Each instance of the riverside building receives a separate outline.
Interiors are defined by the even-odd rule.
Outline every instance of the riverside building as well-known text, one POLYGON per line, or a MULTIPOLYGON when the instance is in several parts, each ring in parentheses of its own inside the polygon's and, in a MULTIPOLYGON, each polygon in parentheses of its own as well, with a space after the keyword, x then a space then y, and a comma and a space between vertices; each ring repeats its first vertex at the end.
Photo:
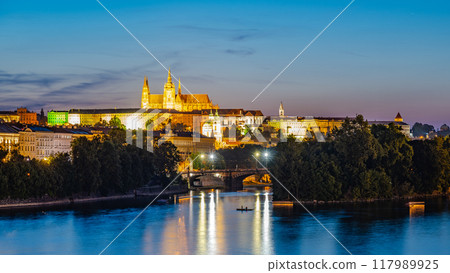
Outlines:
POLYGON ((22 156, 34 159, 44 160, 53 155, 60 153, 69 153, 71 150, 71 143, 74 138, 83 137, 92 138, 93 134, 86 130, 69 128, 51 128, 36 126, 29 126, 19 132, 19 151, 22 156))

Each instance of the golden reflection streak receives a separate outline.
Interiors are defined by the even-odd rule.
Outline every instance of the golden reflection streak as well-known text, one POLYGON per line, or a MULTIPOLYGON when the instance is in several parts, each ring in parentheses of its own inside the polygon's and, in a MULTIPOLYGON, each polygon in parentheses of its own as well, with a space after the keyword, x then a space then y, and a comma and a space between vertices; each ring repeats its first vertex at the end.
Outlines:
POLYGON ((197 246, 198 250, 197 253, 200 254, 207 254, 206 251, 206 221, 205 196, 203 192, 199 193, 201 194, 200 200, 198 228, 197 231, 197 246))
POLYGON ((188 192, 190 197, 189 200, 189 216, 188 220, 189 238, 188 237, 189 241, 188 244, 191 245, 193 244, 193 240, 192 235, 194 234, 193 229, 194 231, 194 194, 192 190, 188 192))
POLYGON ((189 200, 189 229, 190 233, 192 233, 193 227, 193 208, 194 202, 193 197, 193 193, 192 189, 189 193, 190 197, 189 200))
POLYGON ((209 193, 210 197, 209 209, 208 224, 208 254, 216 254, 217 249, 216 244, 216 216, 214 194, 213 192, 209 193))
POLYGON ((263 228, 262 236, 263 236, 262 242, 262 247, 263 253, 260 254, 272 254, 273 251, 272 246, 271 232, 270 211, 269 197, 268 193, 265 193, 264 205, 263 214, 262 224, 263 228))
POLYGON ((226 227, 225 223, 226 213, 223 206, 221 199, 219 198, 220 192, 221 191, 217 189, 215 192, 216 198, 216 231, 216 254, 225 254, 226 247, 227 243, 227 239, 224 234, 226 234, 226 227))
POLYGON ((261 254, 261 219, 260 200, 260 196, 259 193, 256 197, 254 208, 253 227, 253 254, 261 254))

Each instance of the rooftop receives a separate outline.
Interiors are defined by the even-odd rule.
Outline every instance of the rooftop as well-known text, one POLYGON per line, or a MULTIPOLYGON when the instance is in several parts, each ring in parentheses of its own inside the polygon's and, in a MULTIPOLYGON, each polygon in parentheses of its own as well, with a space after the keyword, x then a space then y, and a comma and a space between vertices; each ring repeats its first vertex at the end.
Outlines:
POLYGON ((20 129, 14 126, 10 125, 6 123, 0 123, 0 133, 18 133, 18 132, 20 129))

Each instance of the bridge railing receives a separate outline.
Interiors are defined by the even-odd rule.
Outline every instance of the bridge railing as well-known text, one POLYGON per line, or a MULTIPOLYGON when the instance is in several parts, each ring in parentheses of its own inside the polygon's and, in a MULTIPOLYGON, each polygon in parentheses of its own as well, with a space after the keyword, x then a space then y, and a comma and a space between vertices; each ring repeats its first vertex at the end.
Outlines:
POLYGON ((226 169, 208 170, 195 170, 183 171, 182 174, 186 174, 191 173, 191 174, 200 173, 234 173, 239 172, 243 173, 250 172, 266 172, 268 171, 264 168, 252 168, 250 169, 226 169))

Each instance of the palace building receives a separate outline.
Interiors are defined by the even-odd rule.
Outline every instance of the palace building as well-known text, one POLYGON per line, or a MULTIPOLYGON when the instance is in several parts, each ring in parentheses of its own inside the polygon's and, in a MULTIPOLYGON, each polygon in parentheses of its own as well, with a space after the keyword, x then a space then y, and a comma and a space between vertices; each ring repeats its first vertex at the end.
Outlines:
POLYGON ((251 129, 262 124, 264 120, 264 116, 261 111, 257 110, 231 109, 219 109, 219 105, 214 105, 207 94, 182 94, 181 84, 178 79, 178 89, 176 90, 175 85, 172 81, 172 76, 169 69, 167 80, 164 86, 163 94, 151 94, 148 78, 145 77, 141 95, 141 108, 120 108, 98 109, 71 109, 67 111, 48 111, 48 125, 53 126, 69 125, 86 126, 107 126, 112 119, 118 119, 125 128, 134 130, 141 129, 162 130, 166 126, 173 126, 173 130, 197 133, 209 138, 215 139, 217 146, 220 147, 226 142, 236 142, 236 137, 222 134, 227 130, 238 127, 243 131, 251 129))
POLYGON ((182 94, 181 85, 180 79, 178 82, 178 91, 176 94, 175 86, 172 80, 170 69, 169 68, 167 81, 164 86, 164 90, 163 94, 151 94, 147 77, 145 77, 144 82, 142 93, 141 104, 141 108, 146 109, 172 109, 181 112, 186 112, 198 110, 212 109, 216 109, 219 107, 217 105, 213 105, 207 94, 182 94))
MULTIPOLYGON (((280 103, 279 112, 279 116, 272 116, 268 121, 269 126, 281 131, 280 132, 283 137, 291 135, 300 140, 312 137, 313 133, 319 140, 324 140, 326 136, 330 135, 334 129, 341 128, 347 117, 319 117, 307 116, 303 117, 293 116, 285 116, 284 108, 282 103, 280 103)), ((405 136, 410 137, 410 125, 404 122, 402 117, 399 112, 393 120, 385 121, 368 121, 368 125, 379 124, 387 126, 391 123, 399 127, 400 130, 405 136)), ((349 118, 353 120, 353 117, 349 118)))

